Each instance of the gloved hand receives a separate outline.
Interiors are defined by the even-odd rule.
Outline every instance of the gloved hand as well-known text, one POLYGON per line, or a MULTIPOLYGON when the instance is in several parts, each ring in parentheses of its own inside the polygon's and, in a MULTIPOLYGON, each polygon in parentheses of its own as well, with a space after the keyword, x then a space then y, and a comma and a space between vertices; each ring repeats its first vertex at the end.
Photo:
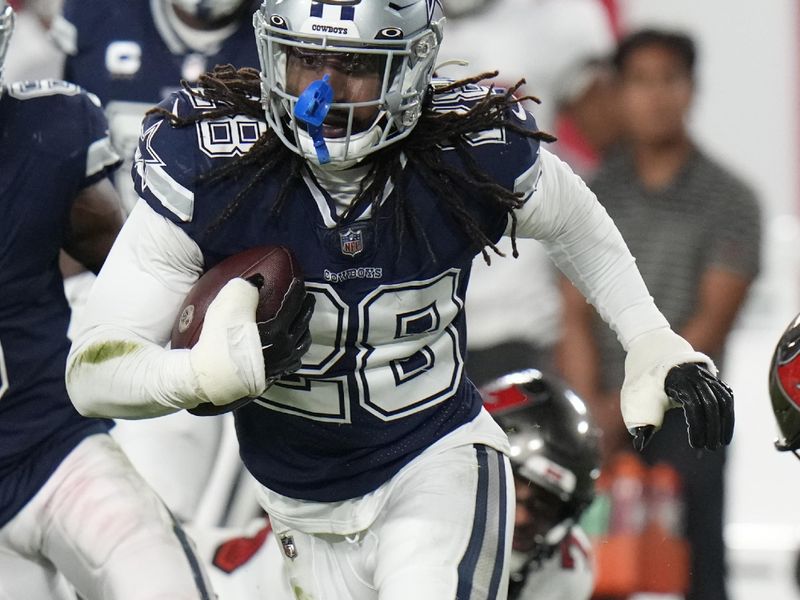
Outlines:
POLYGON ((265 391, 267 385, 260 338, 255 316, 259 295, 256 287, 243 279, 236 277, 223 286, 207 309, 198 341, 190 352, 190 361, 202 395, 201 400, 217 406, 223 406, 247 397, 256 397, 265 391))
MULTIPOLYGON (((267 387, 282 376, 293 373, 300 368, 302 356, 307 352, 311 344, 311 337, 309 331, 309 323, 312 316, 316 297, 306 292, 304 284, 296 279, 291 285, 274 317, 268 320, 257 322, 264 362, 267 387)), ((259 288, 263 281, 258 275, 248 280, 259 288)))
POLYGON ((694 350, 688 342, 667 328, 653 331, 638 337, 630 345, 625 363, 625 379, 621 392, 621 410, 626 427, 634 438, 634 446, 641 451, 662 424, 665 410, 682 406, 686 419, 691 447, 714 449, 731 442, 734 423, 733 394, 729 387, 716 377, 716 368, 709 357, 694 350))

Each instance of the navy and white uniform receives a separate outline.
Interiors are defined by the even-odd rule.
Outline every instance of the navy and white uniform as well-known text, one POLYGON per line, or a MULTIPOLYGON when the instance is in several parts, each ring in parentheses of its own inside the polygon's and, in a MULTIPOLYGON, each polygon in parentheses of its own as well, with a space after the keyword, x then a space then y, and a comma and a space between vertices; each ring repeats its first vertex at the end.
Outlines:
MULTIPOLYGON (((147 111, 180 87, 181 80, 196 82, 200 75, 220 64, 255 67, 259 65, 252 23, 252 11, 224 27, 203 31, 189 27, 179 20, 168 0, 66 0, 61 18, 57 19, 52 29, 55 38, 66 55, 64 76, 97 94, 104 104, 114 147, 125 162, 113 178, 125 211, 129 213, 138 199, 130 175, 143 117, 147 111)), ((146 423, 127 421, 118 424, 113 434, 138 469, 180 519, 187 521, 209 513, 207 508, 216 504, 204 495, 212 471, 218 468, 216 457, 223 452, 223 418, 199 420, 182 414, 146 423)), ((84 312, 83 307, 93 277, 70 278, 67 284, 76 327, 84 312)), ((209 517, 210 522, 217 524, 217 517, 209 517)), ((259 2, 253 1, 253 11, 259 2)))
POLYGON ((73 199, 82 189, 107 176, 119 159, 109 147, 106 121, 96 100, 72 84, 52 80, 11 84, 0 97, 0 213, 0 343, 0 527, 6 523, 27 503, 65 457, 84 437, 111 429, 112 421, 80 417, 69 400, 64 383, 64 370, 70 343, 65 334, 70 316, 58 267, 58 255, 63 243, 73 199))
POLYGON ((165 597, 189 600, 209 598, 207 587, 185 537, 159 499, 138 475, 107 433, 114 423, 109 420, 83 417, 73 408, 63 380, 69 344, 66 334, 70 315, 58 265, 58 253, 65 239, 73 200, 86 188, 102 180, 121 162, 109 143, 106 121, 97 99, 72 84, 53 80, 12 84, 0 92, 0 262, 0 514, 0 598, 53 599, 74 598, 73 586, 86 600, 114 600, 165 597))
MULTIPOLYGON (((506 436, 482 408, 477 392, 464 375, 464 295, 475 248, 415 171, 407 173, 405 198, 427 234, 432 250, 407 231, 397 240, 391 218, 370 219, 369 210, 356 210, 345 220, 338 218, 341 207, 310 169, 290 186, 279 214, 271 211, 289 172, 279 170, 260 181, 233 214, 220 221, 220 215, 250 177, 216 182, 198 178, 247 151, 266 128, 262 121, 240 115, 176 129, 158 115, 145 120, 133 170, 136 188, 142 199, 129 217, 88 300, 92 321, 77 335, 70 356, 69 388, 76 404, 86 413, 152 417, 188 406, 199 385, 191 366, 191 351, 163 349, 183 299, 201 273, 229 255, 258 244, 285 244, 295 251, 317 305, 310 326, 313 343, 299 372, 278 382, 253 403, 235 412, 242 459, 260 484, 259 497, 281 542, 292 588, 315 598, 380 599, 506 596, 514 498, 506 436), (96 365, 81 359, 89 351, 125 343, 126 350, 96 365), (137 294, 140 303, 122 308, 120 299, 137 294), (98 395, 96 385, 115 393, 98 395)), ((517 234, 542 240, 559 266, 571 276, 619 332, 623 346, 641 333, 665 327, 616 228, 583 182, 537 142, 509 130, 493 129, 471 136, 470 154, 492 178, 527 199, 518 213, 517 234)), ((466 196, 463 201, 494 241, 511 229, 506 213, 466 196)), ((434 110, 460 110, 486 95, 485 88, 470 86, 434 96, 434 110)), ((182 91, 161 105, 181 117, 212 108, 209 103, 182 91)), ((519 108, 508 115, 519 127, 536 128, 533 117, 519 108)), ((442 158, 457 168, 463 167, 456 153, 445 150, 442 158)))
MULTIPOLYGON (((53 36, 66 55, 63 78, 80 85, 98 96, 106 109, 114 146, 129 166, 136 145, 141 121, 146 111, 180 87, 181 80, 196 82, 200 75, 217 65, 230 64, 255 67, 259 65, 250 14, 221 29, 209 31, 193 30, 179 21, 166 0, 65 0, 62 13, 52 28, 53 36)), ((129 211, 134 201, 127 168, 123 168, 116 183, 126 207, 129 211)))

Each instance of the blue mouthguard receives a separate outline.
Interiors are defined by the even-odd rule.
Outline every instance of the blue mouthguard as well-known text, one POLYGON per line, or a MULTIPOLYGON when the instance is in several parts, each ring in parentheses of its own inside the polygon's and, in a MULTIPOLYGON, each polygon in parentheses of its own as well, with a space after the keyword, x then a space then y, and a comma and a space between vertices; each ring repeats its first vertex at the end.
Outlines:
POLYGON ((328 113, 333 99, 333 89, 328 83, 329 75, 325 74, 321 80, 317 80, 309 84, 299 97, 294 109, 294 117, 300 122, 306 125, 307 130, 313 141, 314 147, 320 164, 330 163, 330 155, 322 131, 322 124, 328 113))

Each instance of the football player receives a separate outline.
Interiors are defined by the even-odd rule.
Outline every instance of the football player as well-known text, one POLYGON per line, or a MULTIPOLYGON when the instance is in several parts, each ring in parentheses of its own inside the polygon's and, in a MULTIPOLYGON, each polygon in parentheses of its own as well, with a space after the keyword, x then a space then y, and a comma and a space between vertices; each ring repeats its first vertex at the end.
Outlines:
MULTIPOLYGON (((65 0, 62 15, 51 28, 55 38, 66 55, 63 77, 96 94, 105 105, 113 145, 125 162, 115 175, 115 185, 121 196, 125 213, 129 212, 138 197, 133 188, 130 172, 142 120, 146 111, 180 87, 180 81, 195 82, 202 73, 218 64, 232 63, 241 66, 257 67, 258 58, 251 25, 257 0, 141 0, 121 2, 117 0, 65 0)), ((151 423, 121 422, 113 433, 134 464, 183 522, 208 513, 203 493, 225 439, 220 419, 208 419, 201 423, 187 415, 177 415, 151 423)), ((81 273, 76 265, 63 261, 67 279, 67 292, 73 311, 74 327, 79 323, 93 276, 81 273)))
POLYGON ((146 485, 108 434, 112 421, 82 417, 69 401, 63 379, 69 343, 66 334, 69 315, 57 262, 60 247, 91 269, 98 271, 122 223, 115 191, 107 175, 120 163, 109 142, 106 121, 97 98, 68 83, 50 80, 2 85, 2 65, 15 15, 5 0, 0 0, 0 193, 0 389, 0 599, 9 600, 74 599, 73 586, 84 600, 165 598, 201 600, 212 597, 187 539, 157 495, 146 485))
POLYGON ((483 251, 487 259, 502 235, 537 237, 616 330, 629 358, 620 408, 639 448, 648 441, 670 406, 685 406, 692 444, 714 448, 730 442, 733 426, 732 394, 715 376, 713 363, 673 332, 654 304, 617 229, 583 182, 539 143, 547 137, 513 96, 466 81, 431 80, 445 19, 438 0, 368 1, 265 0, 253 19, 262 69, 219 69, 200 80, 200 89, 175 93, 144 121, 133 174, 140 199, 126 222, 88 299, 88 320, 75 339, 68 361, 67 385, 75 404, 83 414, 145 419, 210 402, 220 408, 248 396, 254 400, 233 412, 243 461, 260 485, 257 491, 282 547, 291 587, 299 597, 374 599, 506 598, 514 498, 507 437, 482 407, 481 395, 464 375, 464 296, 472 258, 483 251), (305 273, 308 300, 288 297, 277 322, 255 323, 258 291, 240 277, 229 282, 210 304, 198 343, 192 349, 165 349, 180 304, 201 273, 234 253, 265 242, 292 247, 305 273), (303 360, 294 374, 277 367, 303 360))
POLYGON ((591 543, 576 522, 595 497, 595 484, 600 468, 599 434, 583 401, 554 378, 532 368, 507 375, 489 383, 481 390, 486 408, 509 436, 510 456, 516 491, 515 525, 512 544, 509 600, 589 600, 593 591, 594 569, 591 543))
POLYGON ((64 79, 75 83, 97 95, 105 107, 110 127, 112 144, 127 163, 120 171, 115 182, 128 212, 137 200, 129 179, 130 162, 136 147, 141 121, 146 111, 179 87, 180 81, 195 82, 202 73, 216 65, 230 63, 243 66, 257 66, 258 60, 250 24, 257 2, 253 0, 138 0, 134 2, 65 0, 62 12, 51 28, 52 35, 65 55, 64 79))

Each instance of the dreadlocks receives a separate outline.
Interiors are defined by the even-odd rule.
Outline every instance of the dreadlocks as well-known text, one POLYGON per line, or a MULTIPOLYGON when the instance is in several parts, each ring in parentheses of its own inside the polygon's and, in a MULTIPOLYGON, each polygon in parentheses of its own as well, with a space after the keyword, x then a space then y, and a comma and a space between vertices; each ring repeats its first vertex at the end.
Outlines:
MULTIPOLYGON (((374 154, 371 168, 358 193, 341 218, 366 204, 371 204, 374 224, 379 216, 391 211, 396 234, 399 240, 406 231, 423 242, 435 261, 427 235, 406 201, 405 186, 408 171, 414 170, 444 204, 447 211, 489 264, 490 258, 487 247, 497 254, 502 255, 465 204, 459 191, 479 197, 481 201, 504 210, 512 222, 511 236, 514 257, 518 256, 516 245, 516 209, 522 205, 522 196, 493 181, 468 152, 467 135, 501 126, 523 136, 546 142, 555 141, 554 137, 539 131, 528 131, 508 119, 508 109, 524 100, 539 101, 531 96, 517 98, 513 95, 525 82, 521 81, 501 95, 491 88, 482 99, 466 112, 437 112, 430 109, 430 93, 417 126, 407 138, 374 154), (465 166, 467 171, 448 165, 442 158, 442 144, 453 148, 465 166), (384 189, 390 180, 395 182, 395 192, 385 203, 381 202, 384 189), (405 157, 413 169, 403 169, 401 155, 405 157)), ((263 114, 260 98, 260 74, 258 70, 225 65, 201 76, 198 88, 193 88, 184 82, 182 87, 189 93, 215 103, 215 109, 182 118, 163 108, 154 108, 149 112, 163 115, 173 126, 186 126, 198 121, 242 114, 262 120, 263 114)), ((302 178, 303 159, 284 146, 273 130, 267 130, 245 155, 203 176, 211 181, 229 178, 252 166, 256 168, 255 174, 209 229, 214 230, 237 211, 250 191, 273 170, 290 160, 290 176, 283 184, 273 210, 276 214, 280 211, 293 184, 302 178)), ((449 83, 435 91, 444 92, 497 76, 496 71, 449 83)))

